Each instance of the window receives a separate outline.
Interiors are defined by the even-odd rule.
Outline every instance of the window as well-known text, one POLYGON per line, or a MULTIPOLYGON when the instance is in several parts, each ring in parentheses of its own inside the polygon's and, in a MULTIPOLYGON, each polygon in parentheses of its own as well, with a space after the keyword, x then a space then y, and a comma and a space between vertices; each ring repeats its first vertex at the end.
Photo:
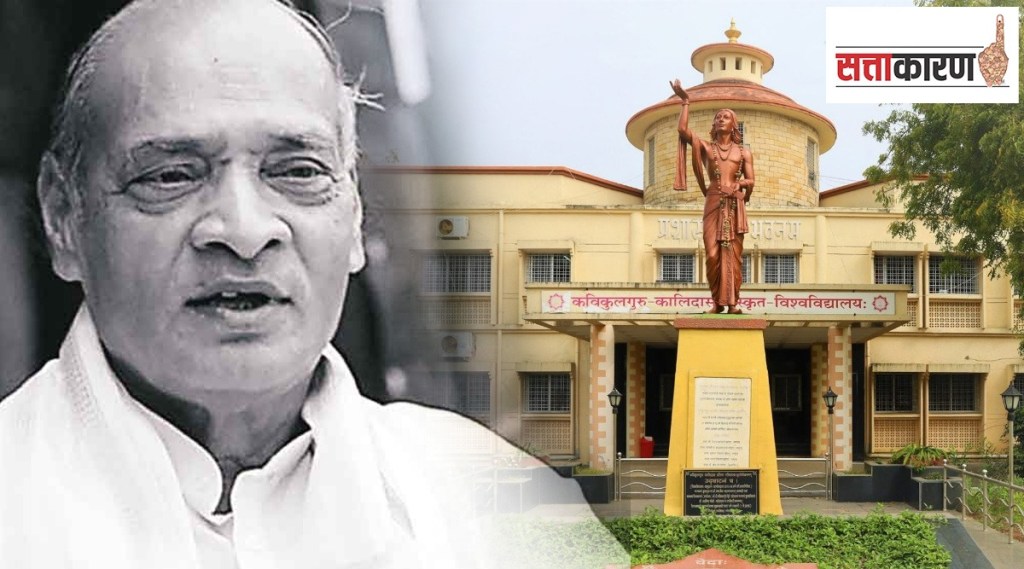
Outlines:
POLYGON ((914 256, 876 255, 874 259, 874 283, 890 285, 909 285, 912 292, 916 292, 916 261, 914 256))
POLYGON ((818 151, 817 143, 815 140, 808 138, 806 148, 806 164, 808 175, 808 185, 815 189, 818 189, 818 175, 817 171, 818 151))
POLYGON ((1024 395, 1024 373, 1015 373, 1012 382, 1012 386, 1024 395))
POLYGON ((735 61, 735 69, 737 70, 741 70, 742 66, 742 58, 736 56, 735 61))
POLYGON ((929 381, 929 411, 938 412, 973 412, 977 410, 977 376, 973 374, 953 373, 937 373, 931 375, 929 381))
POLYGON ((877 373, 875 377, 875 412, 909 413, 916 411, 916 392, 914 388, 914 373, 877 373))
POLYGON ((742 276, 742 283, 747 284, 752 282, 752 276, 751 272, 752 266, 752 255, 748 253, 742 256, 742 264, 741 268, 742 276))
POLYGON ((958 257, 929 256, 929 292, 940 294, 979 294, 977 261, 973 259, 958 257), (943 271, 944 264, 949 270, 943 271))
POLYGON ((569 413, 571 406, 571 388, 570 375, 566 373, 529 373, 524 375, 524 413, 569 413))
POLYGON ((491 259, 489 253, 433 253, 424 256, 421 274, 421 291, 425 293, 485 293, 490 292, 491 275, 491 259))
POLYGON ((770 394, 772 409, 778 411, 800 411, 802 408, 801 391, 801 376, 797 374, 775 374, 770 377, 770 394))
POLYGON ((659 281, 674 282, 692 283, 696 282, 696 274, 695 270, 696 262, 695 254, 666 254, 660 256, 660 264, 659 281))
POLYGON ((490 423, 490 416, 491 384, 489 372, 459 371, 451 372, 428 372, 418 380, 429 382, 428 397, 428 403, 449 409, 474 418, 485 423, 490 423))
POLYGON ((740 139, 740 143, 743 144, 745 133, 745 131, 744 122, 741 121, 737 123, 737 128, 736 126, 740 139))
POLYGON ((529 254, 527 260, 527 282, 570 282, 571 259, 567 253, 544 253, 542 254, 529 254))
POLYGON ((654 184, 655 178, 655 138, 651 137, 647 142, 647 185, 651 185, 654 184))
POLYGON ((763 257, 763 270, 764 282, 768 284, 792 284, 798 282, 797 263, 797 256, 794 254, 765 254, 763 257))

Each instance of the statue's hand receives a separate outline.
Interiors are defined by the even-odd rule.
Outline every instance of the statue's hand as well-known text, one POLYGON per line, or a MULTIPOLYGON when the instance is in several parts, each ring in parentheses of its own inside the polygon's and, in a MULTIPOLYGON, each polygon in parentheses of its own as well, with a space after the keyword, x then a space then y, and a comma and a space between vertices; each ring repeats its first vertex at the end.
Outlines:
POLYGON ((674 93, 684 102, 688 102, 688 95, 683 88, 679 79, 675 79, 675 80, 669 83, 674 93))

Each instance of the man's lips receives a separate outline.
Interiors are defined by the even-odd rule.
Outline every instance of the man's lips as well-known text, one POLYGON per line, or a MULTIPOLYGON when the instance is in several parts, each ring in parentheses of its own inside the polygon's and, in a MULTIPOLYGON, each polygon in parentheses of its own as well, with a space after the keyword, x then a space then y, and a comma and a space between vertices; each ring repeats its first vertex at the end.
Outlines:
POLYGON ((185 301, 185 305, 190 308, 199 309, 222 309, 236 311, 246 311, 255 310, 270 305, 285 305, 293 303, 291 298, 285 294, 281 288, 268 281, 220 281, 203 287, 185 301))

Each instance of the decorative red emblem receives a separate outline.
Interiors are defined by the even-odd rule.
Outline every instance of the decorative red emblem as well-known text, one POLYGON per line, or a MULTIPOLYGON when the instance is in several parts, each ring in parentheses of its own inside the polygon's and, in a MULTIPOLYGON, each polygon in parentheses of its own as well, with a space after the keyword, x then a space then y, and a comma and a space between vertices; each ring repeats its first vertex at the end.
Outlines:
POLYGON ((549 296, 547 300, 547 304, 549 308, 555 311, 559 311, 563 309, 565 305, 565 300, 561 293, 557 293, 549 296))
POLYGON ((885 312, 889 305, 888 301, 884 296, 880 295, 874 298, 872 304, 873 308, 878 312, 885 312))

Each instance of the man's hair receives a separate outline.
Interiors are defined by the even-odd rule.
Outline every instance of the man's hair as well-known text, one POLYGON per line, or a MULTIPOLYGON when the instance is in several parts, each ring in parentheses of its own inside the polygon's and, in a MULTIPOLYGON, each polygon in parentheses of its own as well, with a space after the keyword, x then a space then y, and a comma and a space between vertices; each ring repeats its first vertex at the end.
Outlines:
MULTIPOLYGON (((66 71, 61 95, 56 108, 51 130, 51 138, 43 157, 50 156, 66 181, 65 188, 72 188, 67 198, 73 203, 78 203, 84 181, 81 176, 80 167, 83 145, 88 134, 89 125, 92 118, 89 97, 96 71, 101 62, 102 47, 116 37, 125 26, 130 24, 134 14, 141 11, 148 5, 157 4, 168 0, 135 0, 105 22, 74 55, 66 71)), ((303 28, 316 42, 331 68, 338 85, 339 146, 344 171, 351 172, 354 180, 357 151, 355 104, 367 98, 360 94, 358 83, 352 85, 346 79, 338 51, 326 31, 312 16, 300 11, 288 0, 273 0, 303 28)))

